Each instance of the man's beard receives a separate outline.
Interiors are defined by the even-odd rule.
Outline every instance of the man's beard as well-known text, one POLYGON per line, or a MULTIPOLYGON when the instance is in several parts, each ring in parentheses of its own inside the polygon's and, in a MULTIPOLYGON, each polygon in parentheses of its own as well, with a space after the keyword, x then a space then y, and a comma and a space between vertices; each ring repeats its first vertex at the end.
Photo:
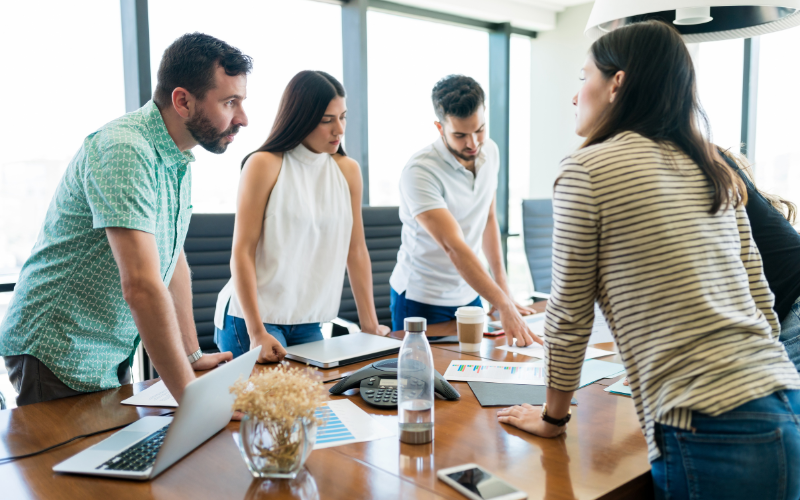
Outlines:
POLYGON ((458 158, 462 159, 463 161, 470 162, 474 161, 480 153, 481 146, 478 146, 477 150, 478 152, 474 155, 467 155, 460 152, 451 147, 447 140, 445 135, 443 135, 444 142, 447 148, 452 154, 458 158))
POLYGON ((225 136, 234 135, 238 132, 240 125, 234 125, 222 132, 215 128, 208 117, 198 109, 194 117, 188 119, 185 124, 187 129, 195 140, 205 149, 210 152, 216 154, 220 154, 225 152, 229 143, 224 142, 225 136))

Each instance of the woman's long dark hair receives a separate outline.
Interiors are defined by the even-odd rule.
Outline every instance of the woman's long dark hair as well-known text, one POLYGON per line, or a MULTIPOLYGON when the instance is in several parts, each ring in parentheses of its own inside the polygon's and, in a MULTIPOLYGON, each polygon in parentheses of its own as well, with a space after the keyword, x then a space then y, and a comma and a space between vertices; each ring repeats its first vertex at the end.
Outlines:
POLYGON ((722 209, 746 203, 747 193, 743 181, 726 165, 715 160, 708 121, 697 96, 695 71, 690 54, 679 33, 672 27, 660 21, 648 21, 619 28, 595 41, 590 50, 593 61, 607 79, 622 71, 625 75, 616 97, 587 138, 582 147, 600 143, 621 132, 632 131, 663 145, 670 145, 684 152, 697 164, 716 190, 709 213, 714 214, 722 209))
MULTIPOLYGON (((265 152, 282 153, 296 148, 319 124, 330 102, 337 97, 346 97, 345 90, 341 83, 329 74, 321 71, 313 71, 307 70, 300 72, 293 77, 284 91, 272 129, 265 143, 256 150, 247 155, 242 162, 242 168, 249 157, 256 152, 265 152)), ((345 152, 340 143, 337 153, 346 156, 345 152)))

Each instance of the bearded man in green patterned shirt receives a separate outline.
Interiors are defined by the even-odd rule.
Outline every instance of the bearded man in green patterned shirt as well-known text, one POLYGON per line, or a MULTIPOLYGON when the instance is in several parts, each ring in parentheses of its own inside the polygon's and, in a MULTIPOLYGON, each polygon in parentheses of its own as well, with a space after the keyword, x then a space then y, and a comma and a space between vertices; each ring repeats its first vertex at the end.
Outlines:
POLYGON ((187 384, 196 377, 193 370, 207 370, 233 357, 228 353, 201 355, 193 319, 190 271, 182 248, 191 216, 191 149, 198 144, 215 154, 223 153, 247 118, 242 107, 252 60, 235 48, 206 34, 194 33, 179 37, 163 54, 153 101, 89 134, 68 167, 54 195, 33 252, 22 269, 7 315, 0 327, 0 355, 4 356, 12 383, 19 394, 17 404, 23 405, 116 387, 130 381, 130 362, 140 339, 172 395, 179 401, 187 384))

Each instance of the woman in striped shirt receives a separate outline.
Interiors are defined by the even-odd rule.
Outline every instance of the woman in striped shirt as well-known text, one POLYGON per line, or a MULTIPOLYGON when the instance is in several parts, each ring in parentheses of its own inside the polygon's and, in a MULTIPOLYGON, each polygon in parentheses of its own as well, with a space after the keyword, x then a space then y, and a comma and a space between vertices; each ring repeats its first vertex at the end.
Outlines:
POLYGON ((620 28, 595 41, 583 69, 584 84, 575 98, 578 134, 587 138, 581 149, 564 160, 554 189, 553 292, 547 306, 545 346, 547 405, 540 410, 528 405, 499 411, 499 420, 546 438, 565 432, 571 397, 579 385, 581 368, 594 317, 593 303, 597 300, 612 330, 630 382, 634 403, 648 446, 657 498, 800 498, 800 376, 778 340, 780 328, 744 208, 747 193, 743 182, 722 160, 699 130, 708 124, 698 102, 692 60, 679 34, 667 24, 651 21, 620 28))

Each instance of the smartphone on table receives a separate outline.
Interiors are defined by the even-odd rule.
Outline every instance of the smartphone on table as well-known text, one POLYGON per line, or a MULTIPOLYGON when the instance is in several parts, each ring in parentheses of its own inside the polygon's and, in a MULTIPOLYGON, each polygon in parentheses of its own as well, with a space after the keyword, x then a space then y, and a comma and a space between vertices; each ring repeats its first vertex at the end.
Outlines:
POLYGON ((466 497, 473 500, 523 500, 527 498, 527 494, 511 485, 474 463, 469 463, 437 471, 438 478, 461 493, 466 497))

